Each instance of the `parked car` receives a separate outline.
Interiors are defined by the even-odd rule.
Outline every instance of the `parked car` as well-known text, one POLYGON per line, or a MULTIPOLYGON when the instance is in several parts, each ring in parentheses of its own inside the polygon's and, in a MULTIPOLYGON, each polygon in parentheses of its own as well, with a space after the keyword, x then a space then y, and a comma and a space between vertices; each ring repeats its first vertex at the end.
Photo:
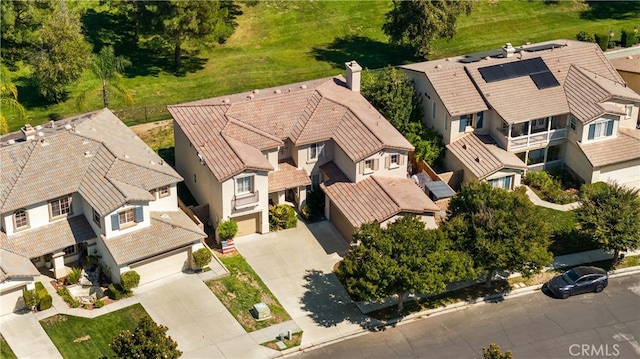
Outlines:
POLYGON ((579 266, 571 269, 553 278, 547 283, 547 287, 556 297, 565 299, 572 295, 590 292, 600 293, 608 284, 608 274, 604 269, 588 266, 579 266))

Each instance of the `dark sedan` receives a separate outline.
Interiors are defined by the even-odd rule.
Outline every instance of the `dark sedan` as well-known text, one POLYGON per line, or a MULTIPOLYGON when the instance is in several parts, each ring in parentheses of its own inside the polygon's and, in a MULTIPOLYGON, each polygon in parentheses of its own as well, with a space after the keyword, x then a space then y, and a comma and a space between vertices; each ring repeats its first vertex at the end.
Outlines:
POLYGON ((560 275, 553 278, 547 283, 547 287, 556 297, 565 299, 572 295, 590 292, 594 292, 599 293, 608 285, 608 275, 606 271, 600 268, 594 267, 582 266, 573 268, 560 275))

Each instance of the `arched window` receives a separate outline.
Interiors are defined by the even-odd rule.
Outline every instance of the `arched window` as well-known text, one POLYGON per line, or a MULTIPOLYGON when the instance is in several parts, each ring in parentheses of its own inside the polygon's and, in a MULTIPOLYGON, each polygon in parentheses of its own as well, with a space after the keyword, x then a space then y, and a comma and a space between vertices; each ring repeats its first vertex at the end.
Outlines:
POLYGON ((15 211, 13 216, 14 220, 14 229, 17 230, 30 227, 29 226, 29 221, 27 211, 24 209, 20 209, 15 211))

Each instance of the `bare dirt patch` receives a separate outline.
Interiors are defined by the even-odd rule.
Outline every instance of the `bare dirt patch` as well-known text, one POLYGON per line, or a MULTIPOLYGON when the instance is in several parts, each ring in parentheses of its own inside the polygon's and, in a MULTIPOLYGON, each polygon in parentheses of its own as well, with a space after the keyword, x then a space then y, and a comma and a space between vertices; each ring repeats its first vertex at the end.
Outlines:
POLYGON ((91 339, 91 336, 89 335, 84 335, 84 336, 74 339, 73 342, 76 343, 86 341, 91 339))

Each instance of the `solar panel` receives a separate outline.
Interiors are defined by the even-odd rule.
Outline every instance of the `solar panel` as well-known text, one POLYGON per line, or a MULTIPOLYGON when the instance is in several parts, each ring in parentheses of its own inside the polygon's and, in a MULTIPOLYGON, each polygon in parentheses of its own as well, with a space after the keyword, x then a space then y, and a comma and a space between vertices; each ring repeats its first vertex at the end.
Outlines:
POLYGON ((537 73, 529 75, 539 90, 540 89, 544 89, 559 86, 559 83, 553 74, 549 71, 545 71, 537 73))
POLYGON ((542 59, 541 57, 535 58, 484 67, 478 69, 484 80, 488 83, 510 79, 542 72, 549 71, 549 69, 542 59))

